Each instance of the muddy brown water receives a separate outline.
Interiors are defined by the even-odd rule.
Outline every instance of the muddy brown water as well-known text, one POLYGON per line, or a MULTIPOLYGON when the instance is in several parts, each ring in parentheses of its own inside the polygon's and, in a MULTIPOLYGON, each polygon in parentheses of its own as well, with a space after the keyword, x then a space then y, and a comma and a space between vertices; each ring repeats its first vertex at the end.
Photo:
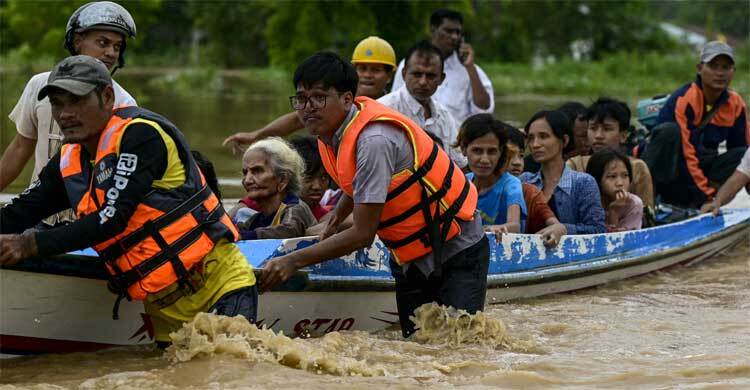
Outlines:
MULTIPOLYGON (((334 333, 315 339, 291 339, 255 328, 241 321, 202 316, 175 336, 178 342, 167 353, 146 347, 128 347, 91 353, 35 356, 0 360, 0 389, 170 389, 175 388, 218 389, 250 388, 269 389, 477 388, 643 389, 750 389, 750 246, 746 243, 691 267, 678 266, 665 271, 582 291, 489 306, 483 315, 471 318, 473 326, 469 332, 454 323, 433 323, 430 318, 441 318, 439 308, 427 308, 422 318, 432 325, 415 341, 403 341, 398 331, 334 333)), ((207 151, 227 184, 238 175, 239 162, 219 146, 220 140, 236 129, 251 129, 285 110, 286 105, 273 103, 269 96, 221 96, 199 93, 192 97, 174 95, 166 99, 145 98, 155 110, 165 113, 180 125, 194 144, 207 151)), ((497 113, 519 123, 539 107, 555 105, 564 99, 531 97, 524 99, 499 99, 497 113)), ((8 113, 16 99, 4 87, 2 109, 8 113)), ((750 199, 744 195, 735 205, 750 208, 750 199)), ((8 122, 3 119, 3 147, 7 144, 8 122)), ((229 196, 239 196, 239 189, 227 185, 229 196)), ((10 192, 18 192, 25 184, 17 180, 10 192)), ((138 92, 148 93, 146 86, 138 92)))
POLYGON ((0 389, 51 389, 68 388, 91 389, 196 388, 321 389, 424 388, 565 388, 576 389, 631 388, 750 389, 750 247, 745 244, 696 265, 675 267, 666 271, 582 291, 489 306, 481 318, 472 318, 476 325, 471 332, 464 331, 462 337, 444 337, 455 333, 456 323, 433 326, 416 341, 402 341, 398 332, 336 332, 316 339, 291 339, 252 327, 244 321, 203 316, 175 335, 176 345, 164 353, 145 347, 130 347, 91 353, 26 357, 0 361, 0 389))

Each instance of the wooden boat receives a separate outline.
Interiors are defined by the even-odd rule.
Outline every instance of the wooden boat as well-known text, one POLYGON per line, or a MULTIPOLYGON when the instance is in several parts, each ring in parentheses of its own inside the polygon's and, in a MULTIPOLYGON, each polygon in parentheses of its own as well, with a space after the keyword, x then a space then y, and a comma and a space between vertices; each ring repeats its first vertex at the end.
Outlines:
MULTIPOLYGON (((750 209, 733 209, 718 217, 704 215, 670 225, 629 232, 564 237, 556 248, 547 249, 535 235, 506 234, 498 244, 492 237, 487 302, 494 303, 579 289, 624 279, 683 263, 696 263, 740 243, 747 244, 750 236, 750 209)), ((113 295, 106 289, 106 275, 94 251, 86 250, 59 257, 30 260, 0 271, 0 352, 5 355, 94 350, 112 346, 152 342, 150 322, 139 302, 122 302, 119 320, 112 320, 113 295)), ((371 247, 300 271, 287 283, 260 297, 259 323, 291 335, 307 331, 318 333, 353 329, 373 331, 398 323, 387 249, 377 240, 371 247)), ((264 240, 238 243, 251 263, 258 269, 270 258, 313 244, 313 240, 304 239, 264 240)))

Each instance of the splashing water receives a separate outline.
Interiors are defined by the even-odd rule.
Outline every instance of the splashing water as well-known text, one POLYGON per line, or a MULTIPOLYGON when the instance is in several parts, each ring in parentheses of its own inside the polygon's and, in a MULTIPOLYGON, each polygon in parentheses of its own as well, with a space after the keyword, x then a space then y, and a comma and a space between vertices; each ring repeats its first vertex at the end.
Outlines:
POLYGON ((232 318, 204 313, 199 313, 192 322, 187 323, 178 331, 170 334, 173 344, 167 349, 166 356, 173 362, 184 362, 199 357, 206 357, 218 354, 227 354, 256 362, 277 362, 288 367, 336 375, 378 376, 384 374, 384 369, 370 365, 365 362, 337 354, 346 345, 339 332, 332 332, 317 340, 291 339, 281 332, 277 334, 267 328, 260 329, 240 316, 232 318))
POLYGON ((464 310, 457 310, 451 307, 442 306, 433 302, 421 306, 415 310, 415 316, 410 317, 418 329, 414 335, 414 341, 427 344, 448 345, 454 347, 467 344, 475 344, 493 347, 516 352, 531 352, 536 349, 532 342, 516 339, 511 336, 504 322, 500 319, 490 317, 480 311, 475 314, 470 314, 464 310))

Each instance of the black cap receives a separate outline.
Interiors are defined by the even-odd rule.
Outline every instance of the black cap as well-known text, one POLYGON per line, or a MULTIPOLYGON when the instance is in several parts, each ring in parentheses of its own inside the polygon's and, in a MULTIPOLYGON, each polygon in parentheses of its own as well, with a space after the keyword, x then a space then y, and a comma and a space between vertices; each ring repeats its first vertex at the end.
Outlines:
POLYGON ((38 95, 38 101, 46 98, 52 88, 59 88, 78 96, 84 96, 91 92, 95 87, 103 85, 111 85, 112 81, 111 76, 105 64, 96 58, 84 55, 79 55, 66 58, 56 65, 51 72, 48 78, 46 86, 41 89, 38 95))

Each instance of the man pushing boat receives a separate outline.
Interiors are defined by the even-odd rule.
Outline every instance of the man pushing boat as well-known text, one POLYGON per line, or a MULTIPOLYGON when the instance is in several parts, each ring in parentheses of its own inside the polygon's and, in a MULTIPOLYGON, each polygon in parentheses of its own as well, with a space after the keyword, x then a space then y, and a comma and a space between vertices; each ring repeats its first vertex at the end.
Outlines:
POLYGON ((326 171, 344 192, 322 236, 322 242, 269 261, 262 270, 261 290, 267 291, 275 285, 286 281, 297 269, 348 254, 371 244, 376 234, 391 251, 391 270, 396 282, 396 299, 403 336, 408 338, 415 330, 415 325, 409 318, 417 307, 430 302, 435 302, 473 313, 484 308, 489 255, 489 247, 476 209, 477 191, 447 154, 420 127, 402 114, 365 97, 355 97, 358 81, 357 73, 351 64, 334 53, 320 52, 300 63, 294 74, 295 95, 290 97, 292 107, 306 127, 316 136, 326 171), (353 226, 336 233, 339 223, 353 212, 353 226))
POLYGON ((139 107, 113 108, 115 98, 111 76, 105 64, 92 57, 80 55, 66 58, 56 65, 38 96, 39 101, 49 96, 52 114, 63 135, 63 147, 40 172, 38 181, 0 210, 0 265, 11 265, 31 257, 47 257, 93 246, 110 272, 109 289, 118 295, 113 312, 115 319, 119 302, 123 297, 144 301, 146 312, 151 316, 157 342, 168 342, 170 334, 203 310, 230 316, 242 315, 251 321, 255 320, 257 309, 257 292, 254 275, 245 257, 233 243, 238 237, 237 231, 200 171, 181 132, 167 118, 139 107), (71 224, 41 231, 28 230, 44 218, 71 207, 79 218, 71 224))

